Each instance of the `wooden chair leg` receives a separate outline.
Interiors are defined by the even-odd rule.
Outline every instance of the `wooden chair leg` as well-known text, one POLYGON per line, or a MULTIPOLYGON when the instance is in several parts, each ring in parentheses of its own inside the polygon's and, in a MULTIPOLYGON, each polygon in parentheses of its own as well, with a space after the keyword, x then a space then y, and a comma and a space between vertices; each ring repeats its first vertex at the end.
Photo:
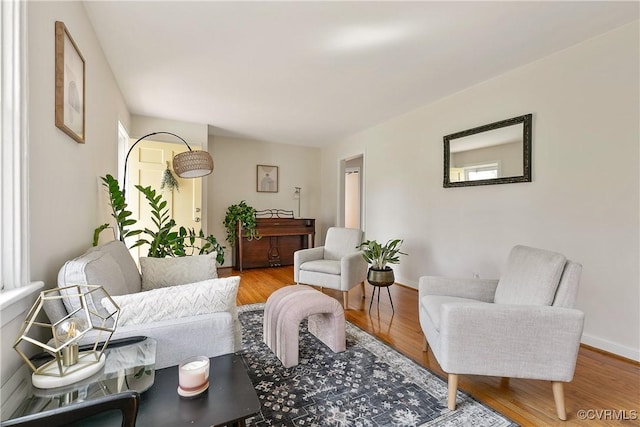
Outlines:
POLYGON ((557 415, 559 419, 564 421, 567 419, 566 415, 565 402, 564 395, 563 382, 558 382, 554 381, 552 384, 552 388, 556 407, 557 415))
POLYGON ((365 282, 363 282, 365 281, 361 282, 362 292, 362 299, 365 299, 366 298, 365 293, 365 282))
POLYGON ((455 410, 456 404, 456 397, 458 382, 458 374, 448 374, 448 400, 447 405, 449 410, 455 410))
POLYGON ((429 348, 428 342, 426 338, 427 337, 423 337, 423 345, 422 350, 423 352, 427 352, 429 348))
POLYGON ((343 307, 346 311, 348 308, 348 291, 343 291, 343 307))

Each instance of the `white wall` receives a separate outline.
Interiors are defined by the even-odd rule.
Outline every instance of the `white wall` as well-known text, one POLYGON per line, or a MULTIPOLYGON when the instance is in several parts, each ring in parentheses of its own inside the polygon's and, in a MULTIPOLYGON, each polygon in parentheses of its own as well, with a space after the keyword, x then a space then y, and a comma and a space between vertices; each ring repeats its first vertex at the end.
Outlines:
POLYGON ((29 148, 32 279, 45 281, 47 287, 55 286, 57 271, 65 261, 80 254, 91 245, 93 231, 99 224, 98 195, 102 188, 98 183, 98 177, 108 173, 115 174, 117 161, 117 143, 118 121, 129 127, 129 115, 119 88, 114 78, 81 2, 28 2, 29 46, 29 148), (78 144, 54 125, 54 24, 56 20, 63 21, 85 59, 86 79, 86 144, 78 144))
MULTIPOLYGON (((227 207, 245 200, 248 204, 258 210, 273 208, 292 210, 297 213, 298 200, 294 198, 294 187, 301 187, 302 196, 301 203, 301 215, 305 218, 318 218, 320 210, 319 198, 321 185, 320 174, 320 152, 319 148, 297 146, 228 137, 210 136, 209 148, 214 160, 214 172, 207 178, 208 188, 208 229, 225 247, 225 265, 232 265, 231 248, 227 242, 223 222, 227 207), (279 191, 275 193, 256 192, 256 168, 258 164, 279 166, 279 191)), ((322 242, 322 223, 316 220, 316 242, 322 242)))
POLYGON ((516 243, 554 250, 582 263, 584 267, 577 306, 587 314, 583 342, 640 361, 639 219, 639 28, 636 22, 548 57, 361 132, 324 149, 322 153, 322 219, 329 224, 336 219, 338 161, 354 152, 365 151, 366 237, 381 240, 395 237, 405 239, 404 250, 409 253, 396 268, 397 281, 414 287, 422 274, 470 277, 476 272, 483 278, 498 278, 509 250, 516 243), (502 185, 444 189, 443 184, 443 135, 527 113, 533 113, 533 182, 502 185))
MULTIPOLYGON (((169 132, 174 133, 186 140, 189 145, 197 145, 202 149, 206 150, 208 142, 208 125, 204 124, 192 123, 146 116, 136 115, 131 115, 131 128, 129 132, 130 138, 139 138, 147 134, 154 132, 169 132)), ((174 143, 179 141, 174 137, 166 135, 158 135, 151 138, 153 140, 170 142, 174 143)))
MULTIPOLYGON (((98 206, 98 195, 102 188, 98 184, 98 177, 107 173, 115 174, 116 166, 118 120, 128 127, 129 115, 122 96, 99 45, 81 2, 29 2, 27 9, 28 33, 29 113, 29 179, 31 280, 43 280, 48 288, 56 286, 57 271, 65 261, 81 254, 91 245, 93 230, 101 223, 102 216, 98 206), (78 144, 55 126, 54 113, 54 24, 58 20, 64 22, 85 59, 86 75, 86 144, 78 144)), ((3 384, 20 363, 17 353, 3 352, 0 376, 3 384)), ((10 349, 17 334, 20 321, 16 321, 2 328, 2 349, 10 349)))

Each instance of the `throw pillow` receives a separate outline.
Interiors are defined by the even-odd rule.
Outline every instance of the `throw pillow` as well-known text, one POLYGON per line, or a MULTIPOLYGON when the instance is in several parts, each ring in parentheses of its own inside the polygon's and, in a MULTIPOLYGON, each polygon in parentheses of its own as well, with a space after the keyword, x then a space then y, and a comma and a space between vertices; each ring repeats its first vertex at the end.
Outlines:
POLYGON ((142 290, 145 291, 164 287, 187 284, 205 280, 217 278, 216 258, 216 252, 205 255, 198 255, 170 258, 161 258, 141 257, 140 262, 142 278, 142 290))
MULTIPOLYGON (((126 295, 111 297, 120 308, 119 326, 149 323, 162 320, 166 320, 218 312, 231 312, 235 322, 237 315, 236 297, 240 280, 239 276, 226 278, 212 279, 189 284, 162 288, 126 295)), ((112 308, 111 302, 106 298, 101 301, 104 308, 108 309, 112 308)))
POLYGON ((116 261, 110 254, 101 252, 91 252, 83 255, 73 260, 66 262, 59 272, 58 279, 59 293, 64 297, 62 301, 68 314, 80 310, 75 316, 87 316, 81 309, 80 293, 86 293, 86 302, 93 324, 101 325, 102 320, 101 316, 109 315, 103 309, 100 304, 103 294, 100 290, 92 290, 83 285, 101 285, 110 295, 126 293, 127 289, 124 277, 116 261))
POLYGON ((497 286, 494 299, 496 304, 536 305, 552 305, 562 272, 566 263, 566 259, 562 254, 540 249, 517 245, 510 252, 505 270, 502 274, 497 286))

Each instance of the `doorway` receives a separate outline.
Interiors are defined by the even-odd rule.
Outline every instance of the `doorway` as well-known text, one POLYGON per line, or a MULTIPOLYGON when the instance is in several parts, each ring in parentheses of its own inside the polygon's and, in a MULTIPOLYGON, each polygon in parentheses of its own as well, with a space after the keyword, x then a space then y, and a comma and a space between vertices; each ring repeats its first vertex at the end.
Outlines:
POLYGON ((360 218, 361 214, 360 209, 360 168, 356 167, 348 167, 345 171, 345 227, 352 228, 360 228, 361 223, 360 218))
MULTIPOLYGON (((145 140, 135 147, 130 155, 128 166, 129 171, 126 191, 128 204, 133 216, 138 221, 137 228, 157 229, 152 220, 151 209, 144 195, 136 189, 134 185, 149 186, 157 191, 167 203, 168 214, 176 221, 176 231, 179 227, 192 228, 197 232, 202 228, 202 179, 183 179, 177 176, 173 170, 172 159, 176 154, 189 150, 184 144, 179 144, 149 140, 145 140), (179 185, 171 190, 167 187, 161 190, 161 183, 167 167, 179 185)), ((135 248, 138 252, 137 256, 146 256, 147 246, 135 248)), ((129 145, 133 144, 135 140, 129 140, 129 145)), ((193 144, 192 148, 197 149, 193 144)))
POLYGON ((342 226, 352 228, 364 229, 364 212, 363 208, 364 204, 363 179, 364 163, 363 154, 357 156, 341 160, 340 165, 340 208, 339 221, 342 226))

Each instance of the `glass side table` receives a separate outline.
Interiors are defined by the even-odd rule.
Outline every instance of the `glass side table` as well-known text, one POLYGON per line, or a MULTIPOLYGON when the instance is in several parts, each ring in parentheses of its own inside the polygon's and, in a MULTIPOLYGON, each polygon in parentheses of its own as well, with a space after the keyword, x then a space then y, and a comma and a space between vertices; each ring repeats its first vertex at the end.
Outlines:
POLYGON ((147 390, 153 385, 155 377, 155 367, 156 347, 157 343, 154 339, 145 337, 133 337, 116 340, 112 340, 105 351, 106 357, 105 365, 102 371, 86 379, 64 387, 47 389, 41 389, 34 387, 30 384, 30 370, 26 365, 21 368, 26 370, 25 374, 29 377, 28 385, 25 389, 24 399, 17 409, 9 414, 2 413, 2 420, 20 417, 26 415, 36 413, 87 400, 127 390, 134 390, 141 393, 147 390))

